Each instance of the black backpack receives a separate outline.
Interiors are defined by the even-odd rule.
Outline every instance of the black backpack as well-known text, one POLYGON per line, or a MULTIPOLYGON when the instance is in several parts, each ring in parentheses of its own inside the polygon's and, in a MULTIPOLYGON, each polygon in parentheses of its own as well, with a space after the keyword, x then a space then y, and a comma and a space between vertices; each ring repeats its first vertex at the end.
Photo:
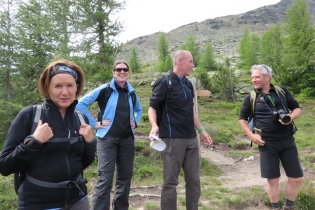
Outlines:
MULTIPOLYGON (((163 107, 165 110, 166 115, 168 114, 168 110, 167 103, 169 95, 169 93, 172 89, 172 79, 169 71, 166 75, 162 75, 166 78, 167 90, 165 100, 163 106, 160 106, 156 111, 157 120, 157 124, 160 128, 161 119, 162 121, 163 111, 163 107)), ((185 79, 185 81, 188 87, 192 92, 193 94, 193 86, 191 82, 187 79, 185 79)))
MULTIPOLYGON (((108 83, 107 86, 103 89, 100 92, 96 100, 98 103, 99 108, 100 110, 98 113, 97 117, 97 121, 101 121, 100 122, 102 126, 102 117, 103 115, 108 102, 109 98, 111 95, 113 91, 113 90, 108 83)), ((131 91, 133 92, 130 92, 131 98, 132 100, 133 110, 135 109, 136 98, 136 94, 135 91, 131 91)), ((135 127, 137 127, 136 121, 135 123, 135 127)), ((133 111, 133 116, 134 116, 134 112, 133 111)), ((135 120, 135 117, 134 118, 135 120)))
MULTIPOLYGON (((32 134, 35 131, 39 121, 39 119, 42 119, 43 113, 44 110, 43 105, 39 104, 40 105, 33 105, 33 122, 31 132, 32 134)), ((21 170, 22 171, 16 172, 14 174, 14 189, 17 195, 18 195, 18 190, 20 186, 24 180, 26 176, 25 171, 21 170)), ((77 118, 77 119, 80 123, 81 124, 85 123, 82 113, 76 110, 75 111, 77 118)))

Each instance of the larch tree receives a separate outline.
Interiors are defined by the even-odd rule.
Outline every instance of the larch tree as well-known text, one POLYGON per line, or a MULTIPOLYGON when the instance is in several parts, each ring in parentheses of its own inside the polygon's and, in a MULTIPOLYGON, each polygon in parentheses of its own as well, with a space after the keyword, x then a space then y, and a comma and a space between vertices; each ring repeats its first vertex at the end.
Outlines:
POLYGON ((277 25, 271 28, 263 34, 260 40, 260 48, 259 63, 261 64, 265 64, 269 66, 273 69, 273 78, 278 82, 280 81, 281 75, 281 71, 277 70, 281 68, 281 62, 283 49, 282 38, 282 32, 281 25, 277 24, 277 25))
POLYGON ((287 18, 284 25, 285 36, 283 38, 283 55, 281 73, 281 83, 289 87, 294 88, 295 92, 299 93, 303 90, 308 95, 315 95, 314 86, 315 88, 315 65, 314 61, 315 51, 315 31, 314 27, 311 22, 311 16, 308 10, 308 3, 304 0, 293 0, 291 5, 286 14, 287 18))
POLYGON ((238 66, 240 68, 248 69, 251 66, 247 64, 247 60, 250 54, 249 47, 250 49, 249 43, 250 38, 250 34, 248 28, 246 27, 243 32, 242 36, 239 43, 238 50, 239 55, 238 66))
POLYGON ((197 67, 199 63, 201 54, 200 53, 200 47, 198 43, 196 43, 195 37, 192 35, 190 35, 185 42, 181 45, 179 49, 181 50, 185 50, 189 51, 192 55, 194 62, 195 67, 197 67))
POLYGON ((164 72, 169 70, 172 69, 173 66, 172 61, 168 48, 168 43, 166 39, 165 34, 162 32, 160 32, 158 39, 157 45, 158 63, 158 71, 160 72, 164 72))
POLYGON ((229 101, 235 101, 234 88, 234 86, 236 82, 236 78, 233 69, 231 69, 229 60, 227 57, 224 63, 225 64, 220 64, 219 67, 218 71, 213 77, 213 83, 212 88, 213 92, 217 94, 218 98, 229 101))
POLYGON ((140 61, 137 53, 136 50, 135 46, 133 46, 130 51, 128 62, 129 67, 130 69, 133 73, 140 72, 140 61))
POLYGON ((41 73, 47 65, 52 59, 57 48, 56 47, 54 38, 51 34, 51 31, 54 31, 54 26, 52 21, 51 21, 47 12, 47 1, 43 0, 30 0, 26 2, 21 1, 17 15, 18 21, 16 34, 18 39, 17 46, 19 49, 19 54, 20 56, 16 64, 18 72, 15 76, 19 77, 15 83, 16 87, 15 101, 25 106, 26 105, 37 103, 41 103, 43 100, 38 91, 37 84, 38 79, 41 73))
POLYGON ((76 20, 79 24, 81 26, 77 28, 80 32, 82 42, 76 47, 80 48, 85 60, 78 59, 79 62, 85 69, 90 81, 99 81, 104 82, 112 77, 111 72, 113 64, 119 49, 119 43, 115 38, 123 30, 122 23, 117 19, 113 19, 115 14, 124 8, 125 3, 124 1, 106 0, 77 0, 75 11, 77 15, 76 20))
POLYGON ((0 95, 1 100, 5 99, 8 103, 12 101, 12 76, 10 76, 16 72, 14 72, 15 66, 15 61, 18 55, 15 43, 17 42, 15 34, 16 20, 16 1, 12 0, 1 0, 2 9, 0 11, 0 70, 0 85, 1 89, 6 91, 1 91, 0 95))
POLYGON ((15 117, 22 107, 18 104, 13 103, 11 99, 14 99, 14 92, 15 76, 17 73, 16 64, 19 56, 18 49, 16 45, 17 41, 16 36, 16 25, 17 1, 13 0, 0 0, 1 7, 0 12, 0 87, 2 91, 0 93, 0 118, 2 119, 0 123, 0 145, 3 145, 3 141, 6 136, 10 126, 15 117))
POLYGON ((257 64, 259 60, 259 37, 255 34, 250 34, 248 28, 245 28, 242 36, 240 40, 238 51, 240 56, 239 55, 238 67, 244 69, 250 69, 252 65, 257 64))
POLYGON ((214 55, 214 51, 212 46, 209 42, 205 44, 203 55, 202 53, 201 58, 198 67, 201 68, 206 69, 208 71, 215 70, 217 69, 217 65, 215 61, 214 55))

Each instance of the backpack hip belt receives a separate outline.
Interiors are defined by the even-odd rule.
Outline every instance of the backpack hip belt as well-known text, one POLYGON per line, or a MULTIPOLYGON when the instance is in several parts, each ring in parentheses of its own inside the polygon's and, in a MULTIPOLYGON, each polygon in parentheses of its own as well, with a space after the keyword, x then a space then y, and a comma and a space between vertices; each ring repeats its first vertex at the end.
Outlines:
POLYGON ((26 179, 30 182, 34 184, 42 187, 51 188, 59 188, 72 189, 73 187, 77 187, 79 190, 81 195, 83 195, 84 194, 79 185, 87 183, 87 180, 82 178, 82 175, 80 174, 75 181, 65 181, 57 183, 51 182, 47 182, 39 180, 30 176, 31 175, 26 174, 26 179))

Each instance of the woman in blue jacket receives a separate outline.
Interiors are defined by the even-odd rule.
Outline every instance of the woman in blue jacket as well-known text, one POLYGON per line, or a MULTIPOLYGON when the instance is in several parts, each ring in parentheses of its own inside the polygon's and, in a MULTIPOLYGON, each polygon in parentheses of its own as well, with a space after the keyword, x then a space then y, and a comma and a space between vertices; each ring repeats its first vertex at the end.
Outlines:
POLYGON ((106 210, 110 209, 110 192, 112 188, 113 177, 116 165, 116 187, 112 203, 112 208, 116 210, 128 210, 129 204, 128 200, 133 169, 134 151, 135 153, 134 142, 134 130, 142 115, 142 108, 138 98, 134 92, 134 89, 127 80, 129 76, 129 67, 126 62, 119 60, 114 63, 112 74, 113 78, 109 85, 105 83, 82 97, 76 107, 80 111, 84 113, 89 119, 90 125, 97 129, 96 134, 97 138, 98 170, 98 181, 95 187, 92 204, 94 210, 106 210), (101 110, 102 115, 100 121, 96 121, 89 112, 88 107, 97 100, 100 106, 103 102, 99 99, 105 100, 109 96, 105 110, 101 110), (108 93, 107 88, 111 88, 110 95, 105 97, 104 94, 108 93), (135 101, 134 106, 132 97, 133 93, 135 96, 135 101))

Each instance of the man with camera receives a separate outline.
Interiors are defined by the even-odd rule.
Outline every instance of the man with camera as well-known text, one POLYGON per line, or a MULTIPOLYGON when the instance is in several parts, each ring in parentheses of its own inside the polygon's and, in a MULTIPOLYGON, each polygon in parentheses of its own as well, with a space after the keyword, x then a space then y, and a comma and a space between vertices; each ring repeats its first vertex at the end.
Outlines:
POLYGON ((255 99, 251 100, 251 94, 248 94, 245 98, 240 113, 239 121, 242 128, 251 141, 259 146, 261 173, 262 178, 267 178, 267 190, 273 209, 280 210, 280 191, 279 182, 280 174, 279 159, 283 167, 288 178, 285 188, 286 200, 282 210, 290 210, 294 209, 294 202, 296 197, 299 192, 303 177, 303 172, 300 163, 297 149, 293 135, 297 129, 292 122, 301 115, 302 111, 298 103, 287 88, 275 86, 270 83, 272 76, 272 69, 266 65, 252 65, 251 72, 251 77, 254 88, 255 99), (254 127, 253 131, 249 128, 247 120, 249 116, 253 117, 253 123, 254 127))

